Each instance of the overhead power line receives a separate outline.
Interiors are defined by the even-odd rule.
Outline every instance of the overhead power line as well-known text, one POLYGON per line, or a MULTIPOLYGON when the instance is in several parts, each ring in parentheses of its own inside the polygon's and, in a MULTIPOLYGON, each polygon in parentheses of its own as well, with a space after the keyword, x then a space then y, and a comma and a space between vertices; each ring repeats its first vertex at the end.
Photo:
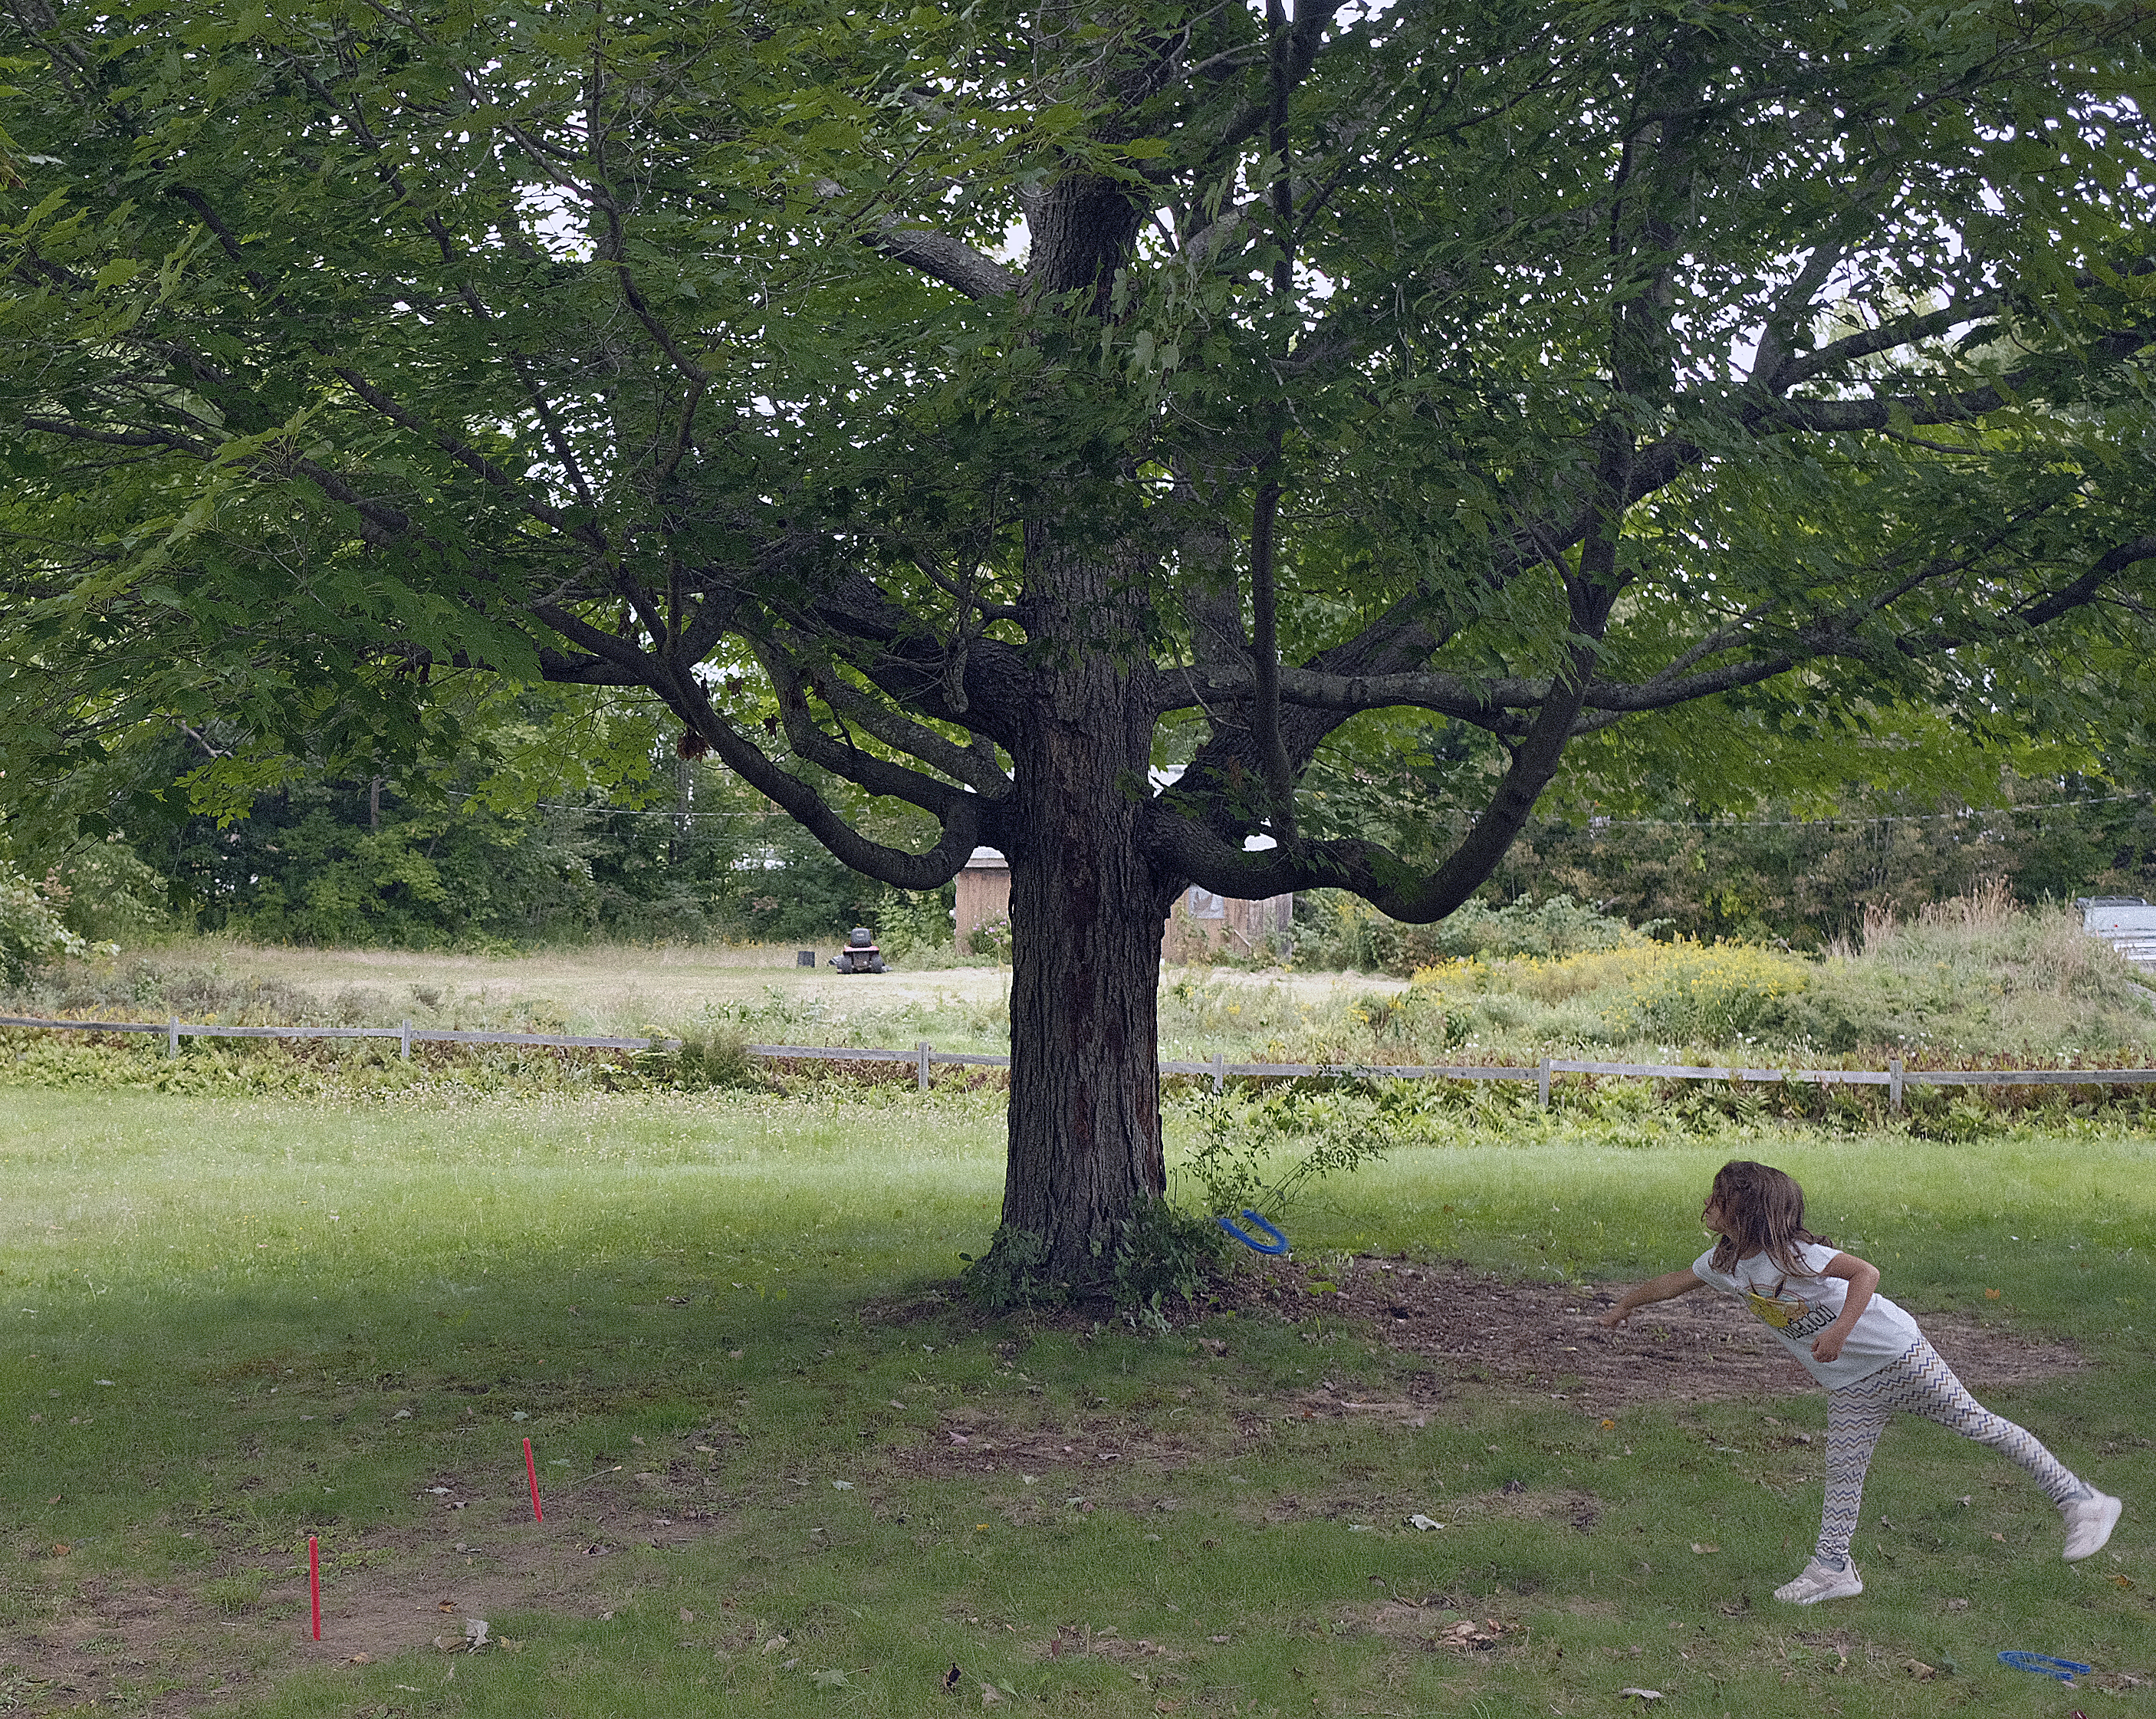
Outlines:
POLYGON ((2045 812, 2108 803, 2147 801, 2156 796, 2144 791, 1990 808, 1970 808, 1922 814, 1840 815, 1820 818, 1766 820, 1707 818, 1695 820, 1590 818, 1592 829, 1651 828, 1697 829, 1825 828, 2016 817, 2045 812))

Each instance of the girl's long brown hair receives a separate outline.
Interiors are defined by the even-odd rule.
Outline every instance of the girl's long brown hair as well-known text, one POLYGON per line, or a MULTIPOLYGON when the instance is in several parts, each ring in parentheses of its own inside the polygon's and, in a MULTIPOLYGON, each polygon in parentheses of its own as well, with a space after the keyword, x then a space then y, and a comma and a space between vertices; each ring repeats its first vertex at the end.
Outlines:
POLYGON ((1804 1193, 1794 1178, 1774 1167, 1751 1161, 1731 1161, 1717 1173, 1712 1188, 1711 1202, 1719 1206, 1727 1229, 1716 1246, 1710 1262, 1715 1270, 1727 1272, 1743 1256, 1761 1250, 1779 1270, 1794 1275, 1811 1275, 1796 1249, 1804 1243, 1832 1246, 1830 1240, 1804 1228, 1804 1193))

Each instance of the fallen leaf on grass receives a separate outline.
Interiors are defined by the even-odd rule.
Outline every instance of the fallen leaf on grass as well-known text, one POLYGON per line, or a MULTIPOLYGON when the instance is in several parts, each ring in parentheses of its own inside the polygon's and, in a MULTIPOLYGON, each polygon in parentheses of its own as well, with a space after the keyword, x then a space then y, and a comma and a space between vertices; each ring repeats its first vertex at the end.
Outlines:
POLYGON ((2105 1578, 2123 1590, 2131 1591, 2135 1588, 2136 1584, 2131 1578, 2123 1574, 2113 1573, 2105 1578))
POLYGON ((1696 1554, 1704 1555, 1719 1552, 1719 1543, 1695 1542, 1691 1543, 1691 1549, 1696 1554))
POLYGON ((1931 1681, 1937 1676, 1937 1667, 1912 1658, 1905 1662, 1905 1669, 1917 1681, 1931 1681))

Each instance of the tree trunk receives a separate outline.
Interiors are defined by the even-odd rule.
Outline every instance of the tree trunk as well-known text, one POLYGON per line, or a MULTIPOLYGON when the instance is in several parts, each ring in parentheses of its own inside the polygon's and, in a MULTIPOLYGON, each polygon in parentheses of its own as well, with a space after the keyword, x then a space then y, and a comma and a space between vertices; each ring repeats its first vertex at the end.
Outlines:
POLYGON ((1145 654, 1108 638, 1139 580, 1118 581, 1101 567, 1062 566, 1044 581, 1087 614, 1094 649, 1047 675, 1014 753, 1015 793, 1005 827, 1011 878, 1013 1060, 1005 1200, 991 1265, 1000 1291, 1099 1287, 1111 1272, 1121 1229, 1138 1202, 1165 1193, 1158 1063, 1158 977, 1168 889, 1137 843, 1137 819, 1147 798, 1152 717, 1145 654))

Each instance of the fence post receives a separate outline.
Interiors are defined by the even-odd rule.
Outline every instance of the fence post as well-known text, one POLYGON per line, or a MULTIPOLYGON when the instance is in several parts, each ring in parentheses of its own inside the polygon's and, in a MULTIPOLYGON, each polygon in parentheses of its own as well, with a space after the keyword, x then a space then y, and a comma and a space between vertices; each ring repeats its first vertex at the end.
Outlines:
POLYGON ((179 1054, 179 1022, 175 1015, 169 1018, 167 1031, 167 1055, 169 1059, 177 1059, 179 1054))
POLYGON ((411 1051, 411 1024, 408 1018, 402 1020, 400 1037, 400 1054, 403 1060, 409 1061, 411 1051))
POLYGON ((1212 1060, 1213 1075, 1213 1089, 1215 1096, 1224 1095, 1225 1084, 1225 1062, 1224 1051, 1216 1050, 1212 1060))
POLYGON ((1889 1056, 1888 1061, 1890 1111, 1900 1115, 1903 1107, 1903 1063, 1899 1056, 1889 1056))
POLYGON ((931 1045, 929 1041, 916 1041, 917 1090, 925 1094, 931 1089, 931 1045))
POLYGON ((1538 1106, 1545 1111, 1548 1108, 1550 1101, 1553 1059, 1546 1054, 1540 1060, 1537 1076, 1538 1106))

